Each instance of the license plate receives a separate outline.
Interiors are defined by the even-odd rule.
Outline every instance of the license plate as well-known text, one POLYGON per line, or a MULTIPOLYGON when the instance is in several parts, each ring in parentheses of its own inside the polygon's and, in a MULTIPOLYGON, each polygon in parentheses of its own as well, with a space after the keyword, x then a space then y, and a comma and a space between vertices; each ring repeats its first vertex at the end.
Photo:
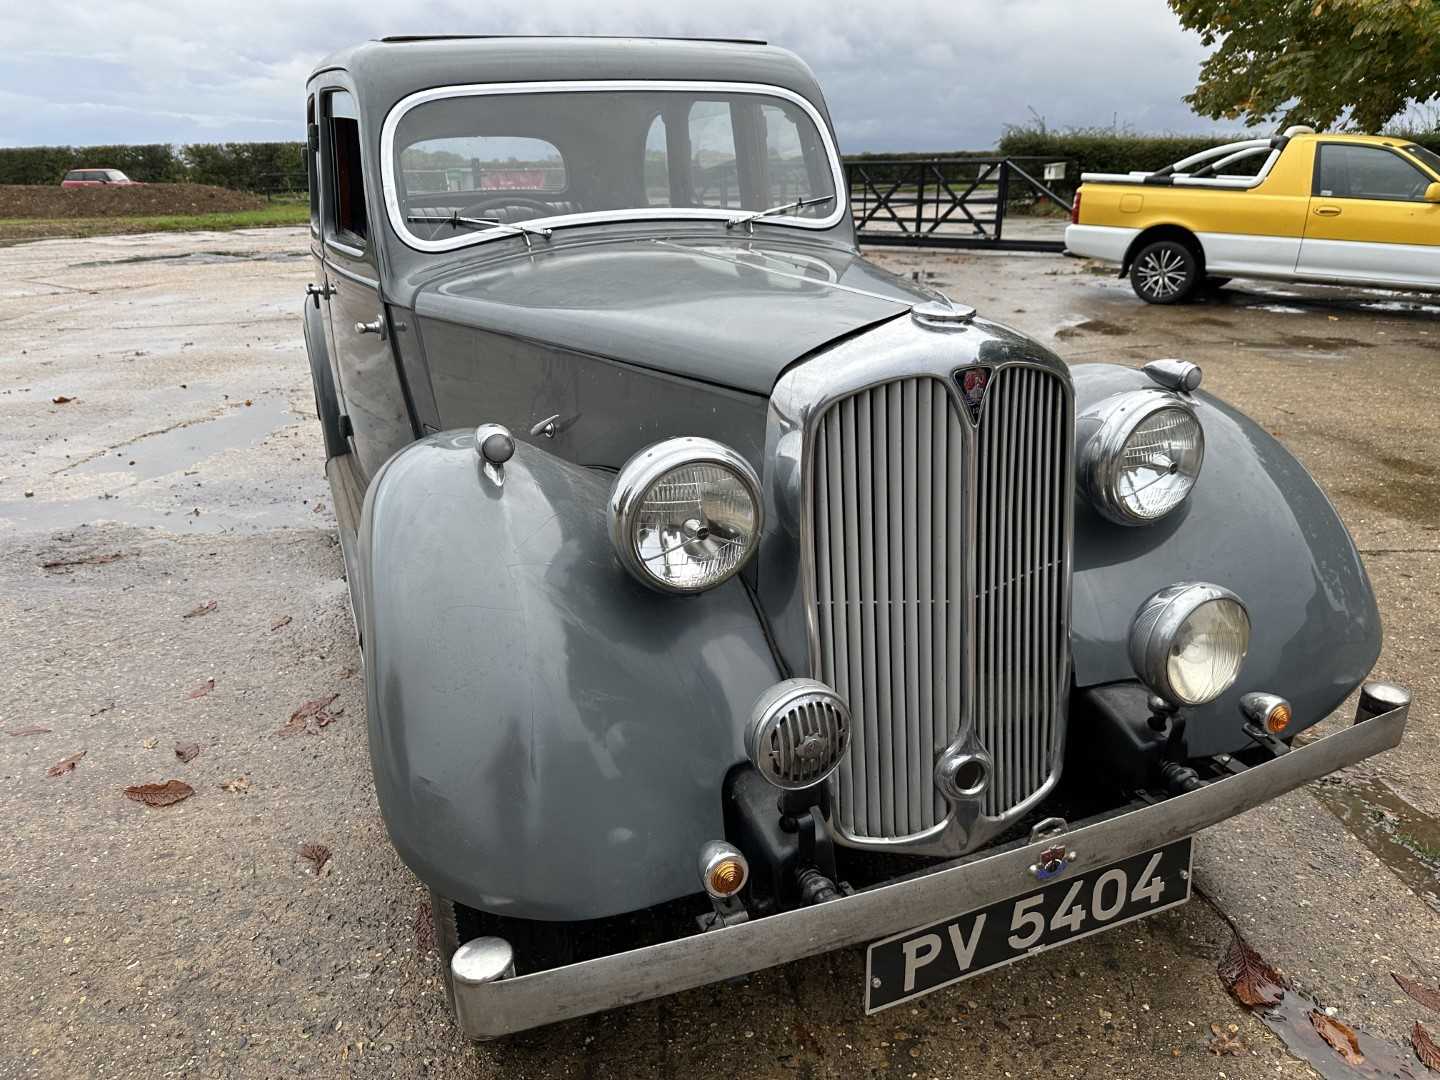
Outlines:
POLYGON ((1191 837, 960 915, 874 943, 868 948, 865 1000, 867 1014, 875 1013, 1054 947, 1178 905, 1190 899, 1191 837))

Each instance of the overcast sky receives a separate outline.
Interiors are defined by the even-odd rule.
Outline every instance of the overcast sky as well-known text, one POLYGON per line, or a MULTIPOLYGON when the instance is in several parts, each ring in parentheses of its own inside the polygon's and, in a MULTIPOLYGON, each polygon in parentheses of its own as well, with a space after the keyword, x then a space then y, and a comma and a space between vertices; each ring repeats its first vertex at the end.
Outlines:
POLYGON ((1182 31, 1163 0, 911 0, 850 5, 814 0, 528 0, 507 11, 492 2, 345 0, 338 3, 129 0, 9 0, 0 12, 0 145, 282 140, 303 138, 303 83, 316 61, 335 48, 390 33, 588 33, 759 37, 795 50, 812 65, 822 84, 845 151, 992 147, 1006 123, 1026 123, 1033 109, 1052 126, 1121 124, 1145 131, 1207 131, 1217 125, 1193 115, 1179 99, 1192 88, 1203 51, 1196 37, 1182 31))

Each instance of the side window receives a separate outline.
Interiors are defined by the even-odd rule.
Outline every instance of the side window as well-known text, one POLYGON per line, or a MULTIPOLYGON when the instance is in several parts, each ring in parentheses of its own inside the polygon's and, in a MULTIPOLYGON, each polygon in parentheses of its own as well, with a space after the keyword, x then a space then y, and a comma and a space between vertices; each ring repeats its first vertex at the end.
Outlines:
POLYGON ((330 153, 327 166, 332 204, 328 213, 338 238, 355 246, 364 247, 369 234, 363 178, 359 121, 353 98, 346 91, 335 91, 326 95, 326 110, 330 128, 330 153))
POLYGON ((672 202, 669 165, 667 131, 664 117, 657 114, 650 126, 644 146, 643 177, 647 206, 670 206, 672 202))
POLYGON ((689 116, 690 166, 694 205, 706 207, 741 208, 742 200, 737 164, 736 142, 731 105, 723 101, 697 101, 691 108, 689 116))
POLYGON ((306 124, 307 138, 305 156, 309 202, 310 230, 317 237, 320 233, 320 195, 317 181, 318 171, 317 161, 319 152, 319 130, 316 120, 315 98, 312 94, 307 100, 306 115, 306 124))
POLYGON ((1428 184, 1428 179, 1421 172, 1398 155, 1378 147, 1329 143, 1320 145, 1316 179, 1315 194, 1326 197, 1401 200, 1420 199, 1428 184))

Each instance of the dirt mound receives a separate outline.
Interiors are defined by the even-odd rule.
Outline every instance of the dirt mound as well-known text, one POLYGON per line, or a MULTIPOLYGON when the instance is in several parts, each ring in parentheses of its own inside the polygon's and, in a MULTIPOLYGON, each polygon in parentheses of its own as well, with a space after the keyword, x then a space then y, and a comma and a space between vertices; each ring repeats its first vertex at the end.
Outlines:
POLYGON ((0 219, 28 218, 45 219, 65 219, 198 214, 259 209, 266 204, 262 197, 203 184, 180 183, 67 189, 56 186, 0 185, 0 219))

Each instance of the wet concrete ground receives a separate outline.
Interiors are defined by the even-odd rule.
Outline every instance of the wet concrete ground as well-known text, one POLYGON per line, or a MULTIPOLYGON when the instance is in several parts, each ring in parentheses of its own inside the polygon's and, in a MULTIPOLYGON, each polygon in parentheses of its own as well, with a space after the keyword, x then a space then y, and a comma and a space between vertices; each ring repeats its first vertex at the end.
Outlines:
MULTIPOLYGON (((0 842, 0 1076, 610 1077, 1312 1076, 1264 1026, 1234 1005, 1214 974, 1230 930, 1202 900, 866 1020, 859 1011, 863 950, 852 950, 481 1048, 461 1045, 450 1026, 421 915, 424 893, 387 845, 370 781, 360 680, 297 316, 308 269, 299 230, 38 243, 0 250, 0 810, 7 827, 0 842), (173 778, 195 786, 193 798, 159 810, 123 798, 124 786, 173 778), (280 735, 294 709, 334 693, 327 723, 280 735), (1218 1059, 1210 1049, 1210 1024, 1234 1025, 1245 1053, 1218 1059), (313 842, 333 853, 318 876, 298 848, 313 842), (83 750, 73 771, 50 778, 46 769, 83 750), (189 741, 202 751, 184 764, 173 747, 189 741)), ((1406 744, 1377 761, 1208 831, 1197 844, 1197 883, 1265 956, 1321 1002, 1380 1039, 1399 1041, 1423 1012, 1394 986, 1389 971, 1440 982, 1440 927, 1435 910, 1440 783, 1434 764, 1440 622, 1440 425, 1434 388, 1440 299, 1234 285, 1202 305, 1168 310, 1141 305, 1121 282, 1059 257, 881 253, 879 259, 1036 336, 1071 360, 1188 357, 1206 366, 1206 385, 1273 429, 1319 477, 1364 549, 1388 631, 1378 674, 1406 681, 1418 696, 1406 744)))

